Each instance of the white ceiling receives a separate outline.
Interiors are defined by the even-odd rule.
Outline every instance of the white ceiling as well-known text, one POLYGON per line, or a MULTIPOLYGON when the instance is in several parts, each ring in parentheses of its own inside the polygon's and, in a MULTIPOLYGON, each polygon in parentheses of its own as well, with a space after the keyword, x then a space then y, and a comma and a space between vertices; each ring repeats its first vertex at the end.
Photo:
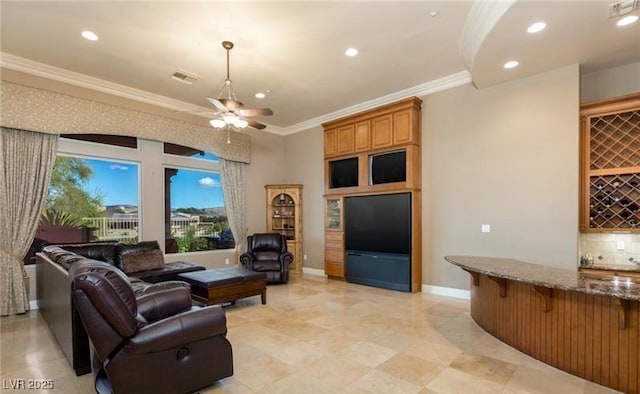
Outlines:
POLYGON ((0 4, 2 67, 24 70, 33 65, 44 64, 207 108, 206 96, 217 96, 225 76, 225 53, 220 41, 229 40, 236 44, 231 54, 231 75, 238 97, 249 107, 271 107, 276 115, 261 120, 279 130, 295 131, 296 126, 311 119, 327 120, 331 113, 394 93, 469 70, 476 86, 481 88, 570 64, 581 63, 585 70, 593 71, 603 67, 640 61, 640 23, 619 29, 607 16, 608 1, 518 1, 509 8, 485 37, 478 37, 478 50, 469 66, 459 51, 464 25, 474 5, 470 1, 349 2, 35 2, 2 0, 0 4), (168 78, 179 69, 198 74, 203 78, 190 86, 168 78), (527 24, 544 19, 550 27, 534 37, 526 33, 527 24), (80 38, 81 30, 92 30, 101 37, 95 43, 80 38), (501 64, 513 58, 522 64, 517 69, 504 71, 501 64), (353 45, 361 53, 355 58, 345 57, 344 51, 353 45), (254 99, 254 92, 272 90, 265 100, 254 99))

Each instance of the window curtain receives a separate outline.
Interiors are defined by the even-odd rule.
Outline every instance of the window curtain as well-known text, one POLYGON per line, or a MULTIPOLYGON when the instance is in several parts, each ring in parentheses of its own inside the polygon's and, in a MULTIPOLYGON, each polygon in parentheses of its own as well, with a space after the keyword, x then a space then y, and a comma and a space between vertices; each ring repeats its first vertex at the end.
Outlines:
POLYGON ((246 188, 246 170, 247 164, 229 160, 221 159, 221 179, 223 190, 223 194, 228 221, 235 240, 237 253, 242 253, 245 249, 246 240, 248 229, 247 221, 246 188))
POLYGON ((40 216, 46 200, 51 175, 56 156, 58 139, 57 135, 0 127, 0 316, 24 313, 29 310, 28 296, 23 276, 24 269, 22 259, 26 254, 35 234, 40 216))

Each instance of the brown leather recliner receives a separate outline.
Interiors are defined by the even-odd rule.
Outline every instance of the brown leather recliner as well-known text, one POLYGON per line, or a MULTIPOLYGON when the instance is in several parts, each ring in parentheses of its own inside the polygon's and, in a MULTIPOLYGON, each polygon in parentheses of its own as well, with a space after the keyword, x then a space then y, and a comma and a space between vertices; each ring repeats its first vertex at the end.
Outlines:
POLYGON ((267 283, 287 283, 289 274, 289 266, 293 260, 293 255, 287 251, 287 245, 285 236, 277 233, 259 233, 247 237, 247 251, 240 256, 240 263, 246 269, 265 273, 267 278, 267 283))
POLYGON ((233 374, 232 348, 226 337, 226 319, 224 311, 217 305, 204 308, 192 307, 190 295, 186 288, 174 288, 147 295, 136 299, 125 274, 116 268, 103 264, 86 264, 70 271, 72 278, 72 297, 91 342, 93 358, 92 369, 95 375, 97 392, 130 393, 186 393, 202 388, 233 374))

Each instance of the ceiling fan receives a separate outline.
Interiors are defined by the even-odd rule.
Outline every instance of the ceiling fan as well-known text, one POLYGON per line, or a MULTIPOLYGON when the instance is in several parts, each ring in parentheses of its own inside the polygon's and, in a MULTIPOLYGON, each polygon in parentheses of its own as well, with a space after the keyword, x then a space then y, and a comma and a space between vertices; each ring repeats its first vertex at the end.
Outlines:
POLYGON ((217 129, 222 129, 226 127, 228 132, 231 129, 237 131, 249 126, 259 130, 266 128, 266 125, 248 118, 258 116, 266 116, 273 115, 273 111, 268 108, 253 109, 249 108, 245 108, 243 103, 238 100, 232 86, 229 71, 229 53, 235 44, 229 41, 223 41, 222 46, 227 52, 227 74, 222 88, 217 98, 206 97, 213 106, 216 112, 217 118, 210 120, 211 126, 217 129))

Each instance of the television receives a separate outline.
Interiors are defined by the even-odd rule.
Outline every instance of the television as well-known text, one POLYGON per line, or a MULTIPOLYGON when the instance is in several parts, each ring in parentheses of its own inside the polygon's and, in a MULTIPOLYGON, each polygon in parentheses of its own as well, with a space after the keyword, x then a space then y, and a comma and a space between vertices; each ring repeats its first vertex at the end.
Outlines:
POLYGON ((406 193, 345 197, 344 201, 345 227, 345 248, 350 251, 358 251, 388 253, 409 255, 411 251, 411 193, 406 193))
POLYGON ((330 183, 329 188, 338 188, 358 186, 358 157, 331 161, 329 163, 330 183))
POLYGON ((406 181, 406 150, 399 150, 397 151, 387 152, 371 155, 369 157, 369 184, 372 185, 397 182, 402 182, 406 181))

